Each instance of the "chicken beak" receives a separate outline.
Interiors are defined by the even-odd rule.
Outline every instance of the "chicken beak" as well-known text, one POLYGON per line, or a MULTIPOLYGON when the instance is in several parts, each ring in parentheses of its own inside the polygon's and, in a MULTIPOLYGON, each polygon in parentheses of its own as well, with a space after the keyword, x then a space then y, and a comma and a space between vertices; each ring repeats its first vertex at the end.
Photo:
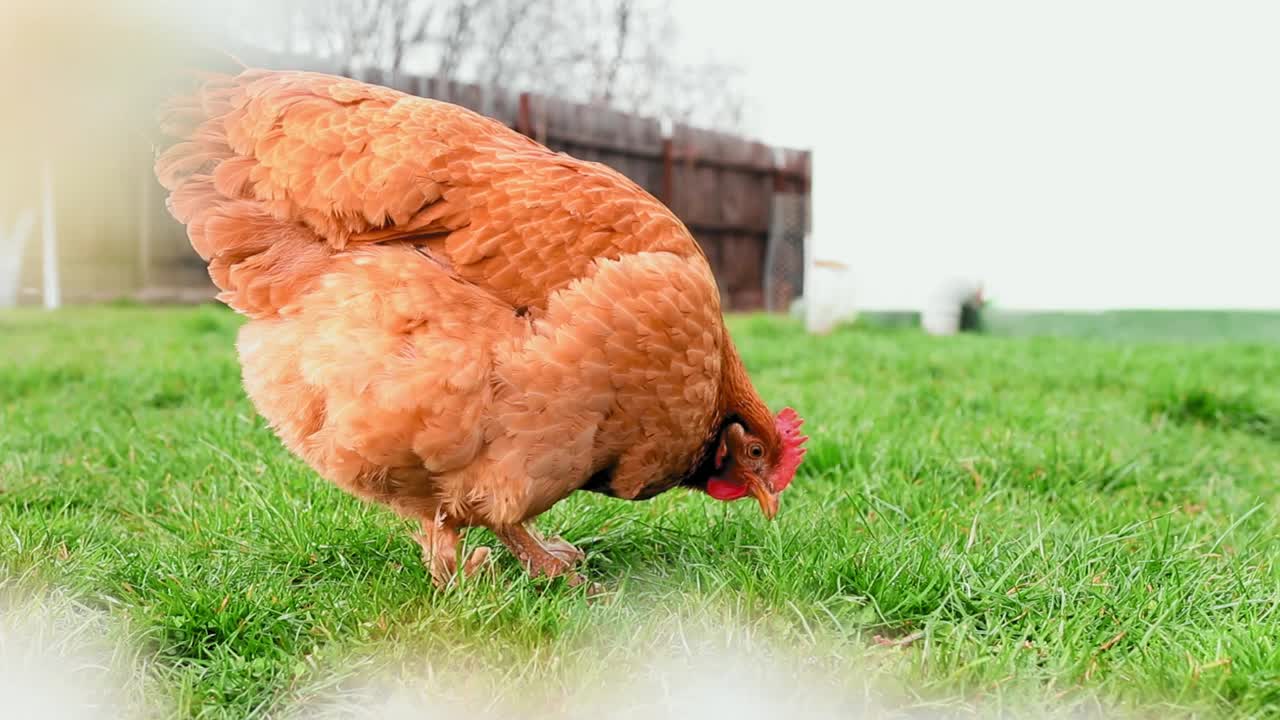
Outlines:
POLYGON ((776 516, 779 508, 779 495, 773 492, 764 479, 753 475, 750 479, 748 486, 751 493, 757 500, 766 519, 770 521, 776 516))

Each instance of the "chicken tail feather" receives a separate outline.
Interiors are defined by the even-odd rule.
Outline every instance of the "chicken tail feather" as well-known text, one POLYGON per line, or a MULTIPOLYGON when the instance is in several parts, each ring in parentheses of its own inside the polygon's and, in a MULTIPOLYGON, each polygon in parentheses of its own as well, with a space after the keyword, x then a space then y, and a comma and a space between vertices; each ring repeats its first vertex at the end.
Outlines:
POLYGON ((225 120, 242 100, 246 73, 239 76, 202 72, 196 91, 172 98, 162 109, 159 127, 173 142, 158 155, 154 168, 158 180, 170 193, 166 204, 171 214, 186 226, 193 249, 208 263, 210 276, 220 291, 219 299, 252 318, 276 315, 309 287, 333 254, 333 248, 308 227, 272 211, 271 203, 252 195, 252 175, 260 166, 255 159, 236 153, 229 140, 225 120))

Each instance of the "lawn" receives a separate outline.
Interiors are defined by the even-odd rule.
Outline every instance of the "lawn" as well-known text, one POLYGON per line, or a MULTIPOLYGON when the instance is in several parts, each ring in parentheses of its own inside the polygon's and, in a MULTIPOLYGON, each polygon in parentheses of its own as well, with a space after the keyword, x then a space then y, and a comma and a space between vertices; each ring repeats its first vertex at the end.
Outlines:
MULTIPOLYGON (((867 704, 904 713, 1087 712, 1105 709, 1131 716, 1266 716, 1280 703, 1280 346, 1238 343, 1189 344, 1013 337, 929 338, 910 330, 847 329, 816 339, 783 318, 735 317, 731 326, 760 390, 773 405, 792 404, 807 417, 812 449, 775 522, 767 525, 752 502, 726 505, 678 491, 634 505, 586 494, 556 506, 541 523, 588 551, 587 573, 609 589, 599 600, 561 582, 529 581, 504 551, 488 574, 443 592, 432 589, 406 524, 323 483, 282 449, 242 396, 233 348, 238 319, 225 310, 112 308, 0 313, 0 591, 94 614, 152 713, 231 718, 375 707, 389 697, 419 711, 426 697, 477 718, 533 706, 583 718, 604 708, 643 708, 617 717, 658 717, 663 704, 692 715, 697 701, 743 717, 805 716, 808 702, 836 716, 867 704)), ((467 542, 497 544, 488 533, 472 532, 467 542)))
POLYGON ((999 335, 1049 335, 1083 338, 1124 338, 1148 341, 1197 341, 1210 339, 1280 343, 1280 313, 1272 311, 1115 311, 1095 313, 1022 312, 993 310, 984 314, 987 332, 999 335))

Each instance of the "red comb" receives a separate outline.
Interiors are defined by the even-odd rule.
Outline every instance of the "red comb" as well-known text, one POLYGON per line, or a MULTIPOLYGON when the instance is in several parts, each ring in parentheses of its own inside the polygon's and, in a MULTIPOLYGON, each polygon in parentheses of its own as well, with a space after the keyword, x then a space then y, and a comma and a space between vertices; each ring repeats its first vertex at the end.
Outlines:
POLYGON ((775 467, 772 479, 775 492, 780 492, 790 484, 807 451, 803 444, 809 439, 800 433, 800 428, 804 421, 793 408, 787 407, 778 413, 775 419, 775 425, 781 439, 782 451, 775 467))

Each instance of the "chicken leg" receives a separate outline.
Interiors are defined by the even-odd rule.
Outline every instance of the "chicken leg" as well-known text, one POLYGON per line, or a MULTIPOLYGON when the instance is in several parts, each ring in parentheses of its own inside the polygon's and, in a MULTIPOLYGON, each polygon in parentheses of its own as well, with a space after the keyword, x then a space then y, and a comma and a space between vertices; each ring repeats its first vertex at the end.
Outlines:
MULTIPOLYGON (((461 533, 458 525, 442 513, 438 512, 433 519, 422 519, 423 532, 413 536, 422 548, 423 563, 429 570, 435 585, 442 590, 446 587, 458 576, 461 533)), ((490 548, 482 546, 473 550, 462 564, 462 573, 467 576, 473 575, 490 555, 490 548)))
POLYGON ((535 577, 541 576, 550 577, 566 576, 570 586, 577 586, 586 582, 586 578, 571 569, 586 556, 582 551, 557 536, 549 540, 541 535, 530 522, 493 529, 495 534, 517 557, 531 575, 535 577))

